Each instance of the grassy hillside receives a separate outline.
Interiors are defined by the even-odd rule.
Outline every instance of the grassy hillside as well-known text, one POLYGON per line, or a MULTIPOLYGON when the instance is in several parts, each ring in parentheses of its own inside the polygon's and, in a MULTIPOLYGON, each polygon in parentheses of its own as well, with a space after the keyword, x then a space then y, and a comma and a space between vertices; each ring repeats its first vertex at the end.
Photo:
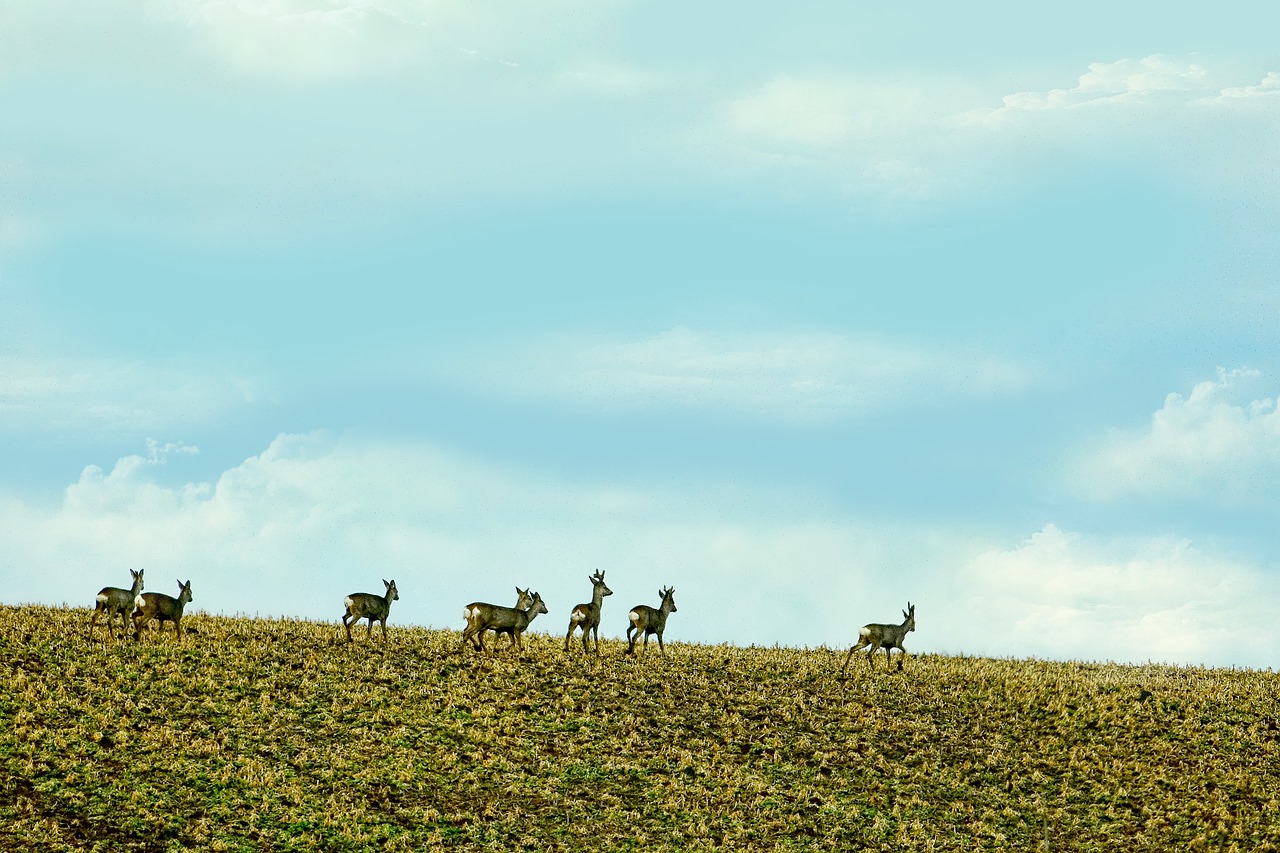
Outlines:
POLYGON ((734 848, 918 850, 1275 850, 1280 838, 1280 681, 1269 673, 916 656, 903 673, 869 672, 862 659, 841 682, 842 652, 668 645, 667 655, 628 659, 612 641, 597 661, 561 651, 562 638, 530 635, 523 656, 459 654, 457 633, 391 626, 390 644, 344 643, 335 624, 191 616, 185 641, 147 631, 140 643, 86 640, 87 609, 0 608, 0 850, 425 850, 451 846, 495 850, 672 850, 734 848))

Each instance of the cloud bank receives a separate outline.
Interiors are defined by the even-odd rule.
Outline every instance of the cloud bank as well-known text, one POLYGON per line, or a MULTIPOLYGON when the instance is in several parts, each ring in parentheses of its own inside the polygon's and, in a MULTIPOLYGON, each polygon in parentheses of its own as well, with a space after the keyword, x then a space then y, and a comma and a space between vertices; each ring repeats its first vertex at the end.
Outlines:
POLYGON ((972 625, 979 633, 970 649, 1026 648, 1038 656, 1098 660, 1245 663, 1256 667, 1273 666, 1280 633, 1270 616, 1277 600, 1258 569, 1196 549, 1188 541, 1158 537, 1088 537, 1048 525, 1015 547, 988 551, 972 559, 963 574, 972 587, 966 602, 980 618, 972 625), (992 635, 981 637, 983 624, 992 628, 992 635))
POLYGON ((744 493, 730 484, 691 483, 663 490, 609 488, 487 465, 431 446, 316 434, 279 436, 267 449, 209 482, 162 486, 152 474, 170 455, 195 451, 177 442, 149 444, 147 454, 122 458, 109 472, 90 465, 55 506, 4 498, 0 523, 7 600, 88 605, 99 586, 124 582, 127 568, 146 568, 149 589, 167 590, 177 578, 193 580, 193 610, 330 619, 337 625, 342 596, 395 578, 402 593, 391 622, 457 628, 459 606, 477 598, 504 603, 519 585, 540 590, 552 610, 536 628, 556 635, 571 607, 589 593, 586 574, 604 568, 618 597, 605 611, 605 634, 621 636, 627 607, 655 599, 658 586, 675 585, 680 609, 672 623, 671 638, 702 642, 847 648, 862 622, 892 619, 909 599, 918 605, 919 628, 908 648, 926 652, 1268 666, 1280 637, 1264 616, 1279 603, 1256 569, 1166 538, 1105 539, 1061 530, 1051 524, 1013 546, 967 532, 852 518, 804 495, 744 493))

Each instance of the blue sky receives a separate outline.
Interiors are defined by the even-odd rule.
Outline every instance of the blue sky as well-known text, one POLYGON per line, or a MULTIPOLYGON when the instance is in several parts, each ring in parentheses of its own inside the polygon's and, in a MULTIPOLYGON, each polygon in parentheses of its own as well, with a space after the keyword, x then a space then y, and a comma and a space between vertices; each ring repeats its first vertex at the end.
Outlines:
POLYGON ((338 619, 343 595, 395 578, 401 591, 392 622, 459 628, 461 605, 531 586, 549 602, 537 628, 561 633, 596 568, 608 572, 605 632, 621 635, 629 607, 674 584, 679 606, 668 636, 696 642, 847 647, 863 622, 893 620, 909 599, 918 606, 914 651, 1274 668, 1280 648, 1280 568, 1273 535, 1280 510, 1280 348, 1277 344, 1280 82, 1274 4, 1225 3, 1192 16, 1153 3, 896 7, 804 2, 778 13, 731 4, 557 2, 495 9, 455 2, 158 0, 144 6, 17 1, 0 9, 0 553, 5 602, 89 604, 97 590, 145 567, 149 590, 192 579, 196 610, 338 619))

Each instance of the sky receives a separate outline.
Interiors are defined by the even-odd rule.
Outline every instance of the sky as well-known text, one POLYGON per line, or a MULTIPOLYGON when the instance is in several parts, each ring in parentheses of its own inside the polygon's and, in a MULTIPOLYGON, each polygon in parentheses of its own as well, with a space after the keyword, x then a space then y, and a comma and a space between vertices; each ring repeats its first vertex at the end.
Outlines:
POLYGON ((143 567, 148 590, 171 592, 190 578, 196 612, 333 620, 346 594, 398 583, 390 624, 459 629, 467 602, 514 603, 516 586, 540 591, 550 611, 532 630, 562 635, 595 570, 607 572, 603 634, 622 637, 628 609, 677 588, 668 641, 848 649, 864 622, 896 622, 909 601, 918 609, 912 653, 1268 668, 1280 666, 1280 341, 1280 145, 1280 5, 1229 1, 1180 13, 1166 3, 787 4, 561 1, 493 5, 436 0, 163 0, 137 4, 18 0, 0 6, 0 603, 90 606, 97 591, 143 567))

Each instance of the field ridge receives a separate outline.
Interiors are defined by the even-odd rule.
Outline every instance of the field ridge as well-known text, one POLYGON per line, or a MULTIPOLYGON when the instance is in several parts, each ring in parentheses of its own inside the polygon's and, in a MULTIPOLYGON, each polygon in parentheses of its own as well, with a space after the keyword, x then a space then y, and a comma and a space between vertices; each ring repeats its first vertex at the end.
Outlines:
POLYGON ((88 609, 0 606, 0 838, 0 848, 28 850, 561 850, 816 849, 831 850, 1276 850, 1280 840, 1280 686, 1273 672, 915 655, 901 674, 854 659, 847 679, 838 677, 844 650, 712 646, 667 642, 667 653, 625 658, 623 641, 602 639, 600 659, 562 650, 563 637, 526 634, 524 654, 462 652, 457 631, 390 626, 390 643, 346 642, 337 623, 190 615, 185 640, 148 630, 139 642, 87 638, 88 609))

